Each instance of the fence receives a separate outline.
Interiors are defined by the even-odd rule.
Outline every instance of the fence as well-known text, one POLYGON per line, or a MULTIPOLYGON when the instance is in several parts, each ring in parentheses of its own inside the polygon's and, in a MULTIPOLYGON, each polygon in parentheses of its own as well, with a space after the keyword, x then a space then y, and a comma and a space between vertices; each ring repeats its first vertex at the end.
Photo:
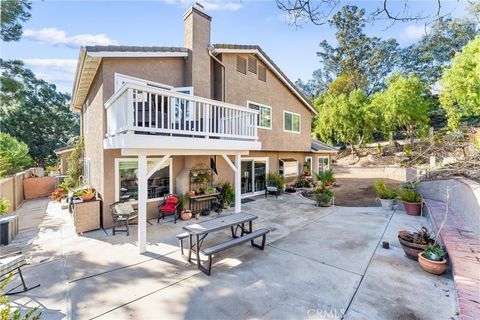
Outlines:
POLYGON ((15 211, 21 204, 24 200, 24 196, 23 181, 26 178, 32 177, 38 169, 31 168, 24 171, 11 176, 0 180, 0 198, 4 198, 8 200, 10 204, 9 212, 15 211))

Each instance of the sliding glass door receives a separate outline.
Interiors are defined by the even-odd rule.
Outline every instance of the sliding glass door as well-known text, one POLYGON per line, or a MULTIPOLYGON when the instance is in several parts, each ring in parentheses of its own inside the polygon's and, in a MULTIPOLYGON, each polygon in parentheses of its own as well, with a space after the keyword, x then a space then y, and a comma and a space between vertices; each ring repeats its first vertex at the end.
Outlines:
POLYGON ((263 193, 266 187, 266 178, 268 171, 268 158, 250 158, 248 159, 242 159, 241 168, 241 187, 242 195, 253 195, 263 193))

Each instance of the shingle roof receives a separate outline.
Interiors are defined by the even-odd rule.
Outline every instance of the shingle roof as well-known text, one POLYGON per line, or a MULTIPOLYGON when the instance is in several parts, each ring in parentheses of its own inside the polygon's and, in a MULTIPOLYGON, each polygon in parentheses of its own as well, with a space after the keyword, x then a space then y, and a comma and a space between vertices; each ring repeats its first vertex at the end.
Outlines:
POLYGON ((330 152, 338 152, 338 149, 325 143, 318 140, 312 140, 311 145, 311 147, 312 151, 317 152, 323 152, 321 151, 330 152))
POLYGON ((249 45, 227 44, 213 44, 213 47, 217 49, 227 49, 250 50, 258 50, 267 60, 275 69, 289 84, 297 92, 312 108, 310 99, 304 95, 302 91, 289 79, 286 75, 273 61, 263 50, 260 46, 256 45, 249 45))
POLYGON ((86 46, 85 49, 89 52, 188 52, 188 49, 183 47, 174 47, 152 46, 134 46, 112 45, 107 46, 86 46))

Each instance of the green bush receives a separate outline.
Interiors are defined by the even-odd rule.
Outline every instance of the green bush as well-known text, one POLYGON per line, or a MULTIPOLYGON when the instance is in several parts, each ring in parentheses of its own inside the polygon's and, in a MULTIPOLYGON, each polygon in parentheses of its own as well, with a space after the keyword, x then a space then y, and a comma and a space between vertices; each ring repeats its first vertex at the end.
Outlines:
POLYGON ((79 179, 83 172, 83 151, 84 147, 83 140, 80 140, 68 158, 67 176, 65 179, 65 185, 69 188, 79 187, 79 179))
POLYGON ((433 245, 428 245, 425 250, 423 254, 424 257, 430 260, 437 261, 441 261, 446 254, 445 251, 442 246, 438 245, 439 244, 435 244, 433 245))
POLYGON ((402 189, 401 194, 401 200, 407 202, 416 203, 420 203, 421 201, 421 197, 419 193, 418 195, 418 192, 412 189, 402 189))
POLYGON ((32 159, 29 154, 29 150, 28 146, 24 143, 18 140, 6 133, 0 133, 0 177, 11 175, 24 170, 30 167, 34 164, 32 159))
POLYGON ((235 196, 235 193, 233 188, 230 182, 226 181, 227 182, 220 182, 217 187, 219 189, 220 193, 219 198, 227 207, 233 204, 235 196))
POLYGON ((267 175, 267 185, 270 186, 275 186, 279 188, 281 190, 285 189, 284 188, 285 183, 283 177, 281 177, 278 173, 270 172, 267 175))
POLYGON ((377 195, 380 199, 395 199, 398 195, 398 191, 395 189, 391 189, 387 186, 383 180, 379 180, 374 183, 374 187, 376 191, 377 195))
POLYGON ((0 216, 1 216, 7 213, 9 209, 10 205, 9 201, 7 199, 1 198, 0 199, 0 216))

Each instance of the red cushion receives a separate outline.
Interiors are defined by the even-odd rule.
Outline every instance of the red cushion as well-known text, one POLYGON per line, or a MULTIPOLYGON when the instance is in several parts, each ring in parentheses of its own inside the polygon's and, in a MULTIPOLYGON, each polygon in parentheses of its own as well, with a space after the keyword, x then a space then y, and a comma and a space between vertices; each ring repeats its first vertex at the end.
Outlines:
POLYGON ((171 197, 168 197, 166 201, 166 205, 172 204, 175 205, 179 202, 178 198, 173 196, 169 196, 171 197))
POLYGON ((168 204, 168 203, 162 207, 161 210, 161 211, 168 212, 175 212, 175 204, 168 204))

